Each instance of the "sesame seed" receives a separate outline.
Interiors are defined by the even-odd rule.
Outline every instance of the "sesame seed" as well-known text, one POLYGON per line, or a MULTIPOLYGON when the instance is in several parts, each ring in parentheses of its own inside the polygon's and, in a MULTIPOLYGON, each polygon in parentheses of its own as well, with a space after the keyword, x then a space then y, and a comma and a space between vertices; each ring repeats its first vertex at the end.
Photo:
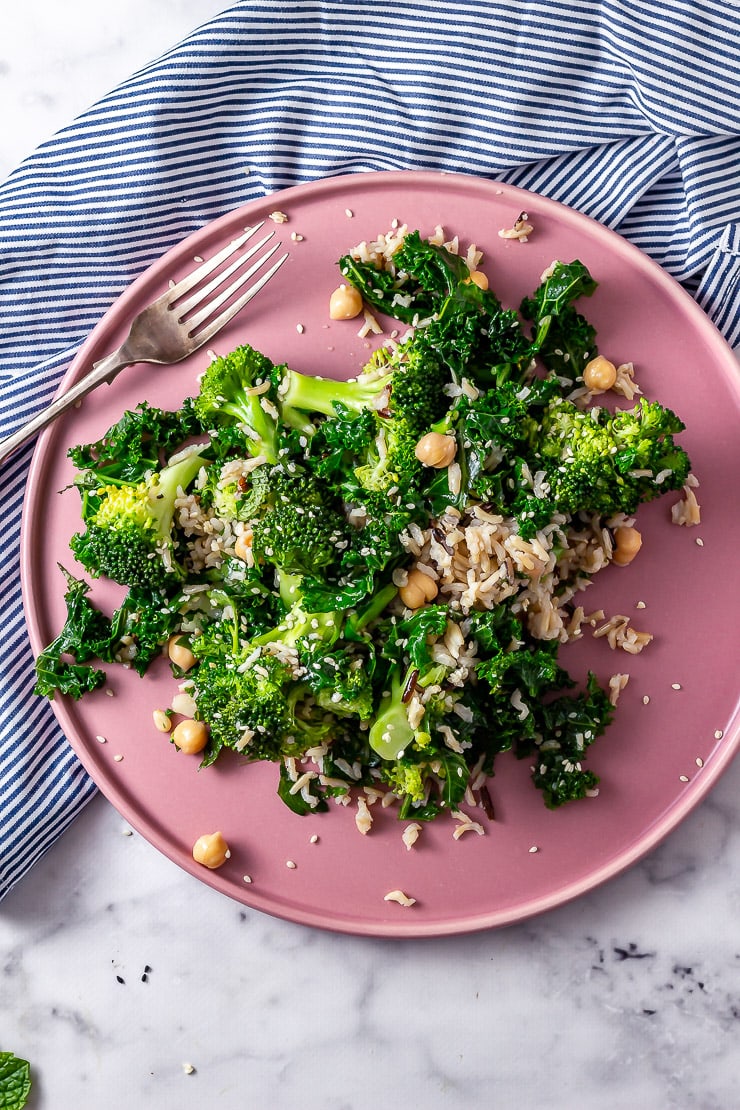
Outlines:
POLYGON ((314 844, 318 843, 319 839, 319 838, 317 834, 313 834, 308 841, 312 844, 314 844))
POLYGON ((681 690, 682 688, 681 684, 679 683, 672 683, 670 687, 674 690, 681 690))
POLYGON ((107 742, 107 740, 105 736, 101 735, 96 735, 95 739, 100 743, 103 744, 107 742))
POLYGON ((201 263, 205 260, 204 259, 201 255, 196 255, 193 257, 193 261, 197 263, 201 263))
POLYGON ((290 860, 286 860, 286 867, 289 869, 296 869, 297 865, 294 861, 289 859, 290 860))
POLYGON ((650 700, 650 699, 649 695, 644 695, 642 699, 643 704, 645 705, 649 704, 650 700))
POLYGON ((250 875, 246 874, 243 877, 243 882, 247 884, 251 884, 252 882, 252 878, 250 875))
POLYGON ((636 608, 639 609, 645 609, 646 607, 646 603, 641 600, 636 603, 636 608))
POLYGON ((119 762, 123 761, 124 756, 121 754, 117 754, 113 757, 115 762, 119 762))
POLYGON ((296 325, 296 330, 299 334, 303 334, 305 330, 304 325, 300 323, 296 325))
POLYGON ((534 845, 532 845, 528 850, 530 855, 531 854, 536 854, 539 850, 538 846, 534 845))
POLYGON ((702 766, 703 768, 704 763, 703 759, 700 757, 696 757, 695 762, 697 767, 701 768, 702 766))
POLYGON ((304 240, 304 236, 296 232, 292 232, 290 237, 292 241, 296 242, 300 242, 304 240))
POLYGON ((345 209, 345 214, 348 218, 352 218, 354 214, 352 210, 348 208, 345 209))
POLYGON ((185 1062, 182 1065, 184 1073, 188 1075, 194 1074, 196 1069, 191 1063, 185 1062))
POLYGON ((680 775, 679 778, 680 781, 685 783, 690 781, 688 777, 685 775, 680 775))
POLYGON ((700 547, 704 547, 704 542, 702 538, 698 536, 695 540, 696 545, 700 547))
POLYGON ((723 730, 722 730, 717 729, 714 733, 714 738, 718 740, 722 739, 723 737, 723 730))

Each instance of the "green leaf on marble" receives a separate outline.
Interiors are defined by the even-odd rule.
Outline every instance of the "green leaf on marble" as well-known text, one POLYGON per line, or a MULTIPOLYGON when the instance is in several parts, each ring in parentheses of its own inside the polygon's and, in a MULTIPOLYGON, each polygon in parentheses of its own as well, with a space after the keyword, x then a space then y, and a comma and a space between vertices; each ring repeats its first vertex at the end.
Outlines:
POLYGON ((0 1110, 21 1110, 25 1106, 31 1089, 30 1066, 28 1062, 18 1058, 11 1052, 0 1051, 0 1110))

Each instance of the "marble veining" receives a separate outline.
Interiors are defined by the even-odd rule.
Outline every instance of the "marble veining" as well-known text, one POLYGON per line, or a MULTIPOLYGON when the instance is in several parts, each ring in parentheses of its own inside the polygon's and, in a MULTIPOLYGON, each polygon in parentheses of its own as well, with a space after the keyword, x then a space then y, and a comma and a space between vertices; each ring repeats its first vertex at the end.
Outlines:
MULTIPOLYGON (((135 834, 101 796, 94 801, 60 842, 0 906, 0 1047, 28 1058, 34 1067, 32 1110, 125 1110, 155 1106, 159 1110, 293 1110, 368 1110, 377 1106, 464 1110, 735 1110, 740 1076, 740 765, 735 764, 702 806, 651 855, 623 875, 567 906, 505 930, 425 941, 369 940, 303 928, 236 905, 184 873, 135 834)), ((0 177, 113 85, 226 5, 219 0, 125 0, 104 9, 88 0, 40 1, 5 12, 0 43, 0 177)))

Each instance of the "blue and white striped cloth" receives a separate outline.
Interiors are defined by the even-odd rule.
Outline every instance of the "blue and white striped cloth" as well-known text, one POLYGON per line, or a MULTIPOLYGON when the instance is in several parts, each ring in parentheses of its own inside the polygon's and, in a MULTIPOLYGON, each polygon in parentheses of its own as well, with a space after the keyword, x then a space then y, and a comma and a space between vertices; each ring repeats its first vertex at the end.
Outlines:
MULTIPOLYGON (((684 282, 731 344, 740 344, 740 11, 735 0, 636 0, 446 0, 247 0, 234 5, 119 87, 36 152, 0 188, 0 435, 7 435, 49 401, 76 348, 120 292, 160 254, 189 233, 236 206, 283 187, 339 173, 428 168, 489 176, 557 198, 617 229, 684 282)), ((19 586, 19 520, 31 447, 6 464, 0 476, 5 523, 0 594, 0 896, 8 891, 90 799, 95 789, 72 754, 47 704, 33 697, 33 663, 24 625, 19 586)))

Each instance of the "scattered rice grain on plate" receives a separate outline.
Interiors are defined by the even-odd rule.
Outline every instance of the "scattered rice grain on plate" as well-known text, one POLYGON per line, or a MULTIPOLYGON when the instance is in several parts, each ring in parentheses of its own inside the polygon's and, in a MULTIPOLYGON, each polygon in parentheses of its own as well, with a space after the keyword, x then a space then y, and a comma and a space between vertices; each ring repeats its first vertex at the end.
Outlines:
POLYGON ((389 892, 384 895, 384 901, 390 902, 394 902, 405 907, 413 906, 416 902, 417 899, 407 896, 400 888, 389 892))
POLYGON ((630 677, 628 673, 618 673, 611 676, 608 683, 609 689, 609 699, 612 706, 616 707, 622 690, 627 686, 630 677))
POLYGON ((689 478, 683 488, 683 497, 671 507, 671 522, 680 526, 692 527, 701 523, 701 509, 693 488, 699 483, 691 480, 693 476, 689 474, 689 478))
POLYGON ((368 807, 367 802, 364 796, 360 795, 357 798, 357 810, 355 816, 355 823, 358 830, 363 836, 370 832, 373 822, 373 817, 368 807))
POLYGON ((474 820, 467 814, 461 811, 455 811, 450 814, 458 823, 453 832, 453 838, 457 840, 466 833, 470 832, 474 832, 480 835, 485 835, 485 831, 482 825, 474 820))
POLYGON ((530 234, 534 230, 533 226, 529 221, 529 215, 525 212, 521 212, 515 221, 512 227, 499 229, 498 236, 505 239, 516 239, 522 243, 526 243, 530 234))

